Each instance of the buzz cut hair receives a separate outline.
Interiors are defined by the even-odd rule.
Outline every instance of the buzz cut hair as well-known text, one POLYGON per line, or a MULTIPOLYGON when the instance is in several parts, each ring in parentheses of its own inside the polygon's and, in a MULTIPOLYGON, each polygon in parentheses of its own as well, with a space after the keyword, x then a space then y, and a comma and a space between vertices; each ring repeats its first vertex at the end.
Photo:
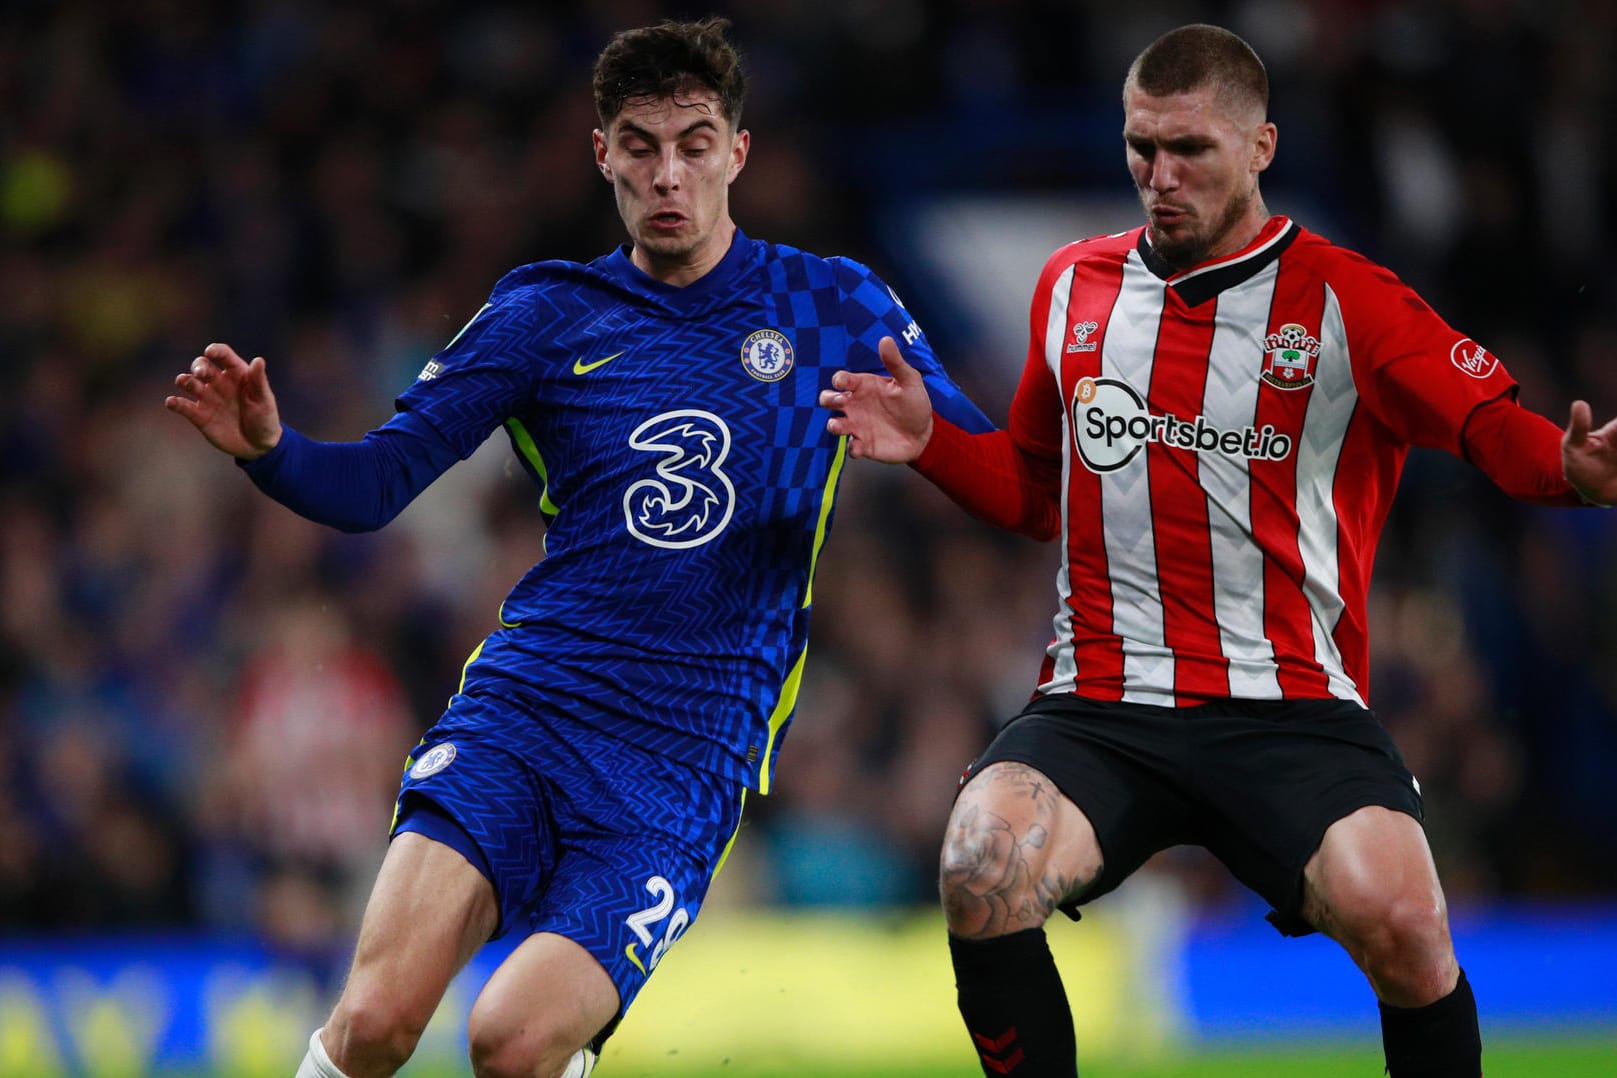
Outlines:
POLYGON ((613 37, 597 58, 592 72, 595 107, 603 130, 629 105, 710 91, 718 96, 720 108, 732 132, 738 130, 745 93, 745 78, 739 53, 725 35, 731 22, 719 15, 696 21, 664 20, 654 25, 623 31, 613 37))
POLYGON ((1227 29, 1207 24, 1192 24, 1172 30, 1156 39, 1139 54, 1130 66, 1124 85, 1156 97, 1186 93, 1213 86, 1228 108, 1257 109, 1264 118, 1268 117, 1269 87, 1266 71, 1258 55, 1244 39, 1227 29))

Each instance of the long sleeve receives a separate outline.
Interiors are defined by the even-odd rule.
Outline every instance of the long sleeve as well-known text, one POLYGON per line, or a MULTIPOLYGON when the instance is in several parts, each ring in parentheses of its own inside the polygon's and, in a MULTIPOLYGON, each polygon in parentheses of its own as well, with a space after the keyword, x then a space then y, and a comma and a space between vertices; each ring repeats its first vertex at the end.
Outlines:
POLYGON ((371 531, 386 524, 460 457, 424 420, 404 411, 357 442, 339 443, 312 440, 286 426, 277 447, 256 461, 242 463, 242 468, 263 493, 310 520, 349 532, 371 531))
POLYGON ((1061 531, 1060 486, 1061 466, 1060 402, 1050 372, 1035 354, 1030 356, 1011 406, 1008 429, 969 433, 940 412, 935 411, 932 437, 913 467, 974 516, 990 524, 1040 540, 1053 539, 1061 531))
POLYGON ((936 413, 932 438, 913 467, 974 516, 992 525, 1043 541, 1053 538, 1061 528, 1055 483, 1040 478, 1039 462, 1020 451, 1007 431, 996 430, 978 434, 968 433, 936 413))
POLYGON ((1561 460, 1561 430, 1546 418, 1517 404, 1514 399, 1500 398, 1479 406, 1466 422, 1463 438, 1465 456, 1507 494, 1522 501, 1555 506, 1580 506, 1586 504, 1564 477, 1561 460))

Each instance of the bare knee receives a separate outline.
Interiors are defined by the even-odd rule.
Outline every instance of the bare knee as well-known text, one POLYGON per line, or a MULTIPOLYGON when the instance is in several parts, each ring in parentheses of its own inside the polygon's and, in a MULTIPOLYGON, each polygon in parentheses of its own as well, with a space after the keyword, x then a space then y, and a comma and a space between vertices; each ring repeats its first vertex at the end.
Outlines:
POLYGON ((1384 809, 1363 810, 1334 827, 1306 872, 1307 890, 1306 919, 1344 946, 1384 1002, 1399 1006, 1424 1006, 1451 992, 1458 978, 1444 897, 1422 834, 1412 820, 1384 809))
POLYGON ((580 1046, 559 1030, 546 1026, 542 1012, 519 1019, 482 1004, 473 1007, 468 1030, 472 1068, 477 1078, 558 1078, 580 1046))
POLYGON ((1452 989, 1458 976, 1444 903, 1440 892, 1399 895, 1370 909, 1344 943, 1384 1001, 1400 1006, 1419 1006, 1439 999, 1452 989))
POLYGON ((1048 778, 1026 765, 1000 762, 974 778, 961 795, 951 815, 941 851, 939 889, 949 931, 963 938, 988 938, 1042 925, 1060 903, 1089 883, 1100 873, 1100 857, 1092 828, 1076 807, 1060 795, 1048 778))
POLYGON ((325 1027, 323 1039, 333 1063, 342 1071, 357 1078, 374 1074, 391 1074, 403 1066, 413 1052, 431 1015, 431 1009, 415 1007, 386 991, 368 991, 346 989, 325 1027))

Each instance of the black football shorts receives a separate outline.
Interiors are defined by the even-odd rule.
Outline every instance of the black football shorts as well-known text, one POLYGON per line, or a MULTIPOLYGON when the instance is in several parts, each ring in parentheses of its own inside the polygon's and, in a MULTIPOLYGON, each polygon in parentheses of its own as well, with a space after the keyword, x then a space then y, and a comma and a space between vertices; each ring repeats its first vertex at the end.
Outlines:
POLYGON ((1365 806, 1382 806, 1424 819, 1420 789, 1391 739, 1372 712, 1348 701, 1217 701, 1185 709, 1093 700, 1067 694, 1037 698, 1007 725, 967 771, 962 784, 993 762, 1018 761, 1038 769, 1084 812, 1095 828, 1104 861, 1100 879, 1063 911, 1076 919, 1077 907, 1112 890, 1155 853, 1177 845, 1203 846, 1274 908, 1268 919, 1285 935, 1305 935, 1315 930, 1301 918, 1304 868, 1331 824, 1365 806))

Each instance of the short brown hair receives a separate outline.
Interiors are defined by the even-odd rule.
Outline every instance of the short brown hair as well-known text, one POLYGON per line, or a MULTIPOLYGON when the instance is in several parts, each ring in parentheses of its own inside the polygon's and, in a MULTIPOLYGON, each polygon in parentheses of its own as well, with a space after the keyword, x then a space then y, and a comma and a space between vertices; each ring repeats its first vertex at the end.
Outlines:
POLYGON ((1161 36, 1140 53, 1131 65, 1124 86, 1132 85, 1147 94, 1160 97, 1189 92, 1211 85, 1216 87, 1219 95, 1231 104, 1258 107, 1267 116, 1269 89, 1265 68, 1254 50, 1239 36, 1223 28, 1205 24, 1193 24, 1178 28, 1161 36))
POLYGON ((608 44, 595 61, 593 87, 596 108, 603 130, 630 103, 674 97, 704 89, 714 92, 732 131, 738 129, 746 89, 740 55, 725 35, 730 20, 716 16, 697 21, 664 20, 654 25, 620 32, 608 44))

